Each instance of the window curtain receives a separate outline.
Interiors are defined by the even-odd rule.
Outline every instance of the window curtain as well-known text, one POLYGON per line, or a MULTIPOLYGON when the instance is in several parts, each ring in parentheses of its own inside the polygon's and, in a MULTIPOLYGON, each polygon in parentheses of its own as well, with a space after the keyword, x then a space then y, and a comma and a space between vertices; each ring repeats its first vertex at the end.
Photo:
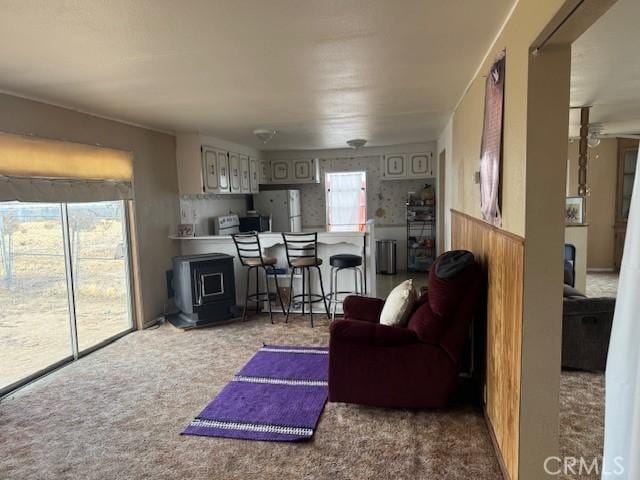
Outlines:
POLYGON ((619 286, 613 323, 606 372, 605 421, 605 435, 602 478, 608 480, 640 480, 640 297, 637 292, 640 281, 640 172, 636 172, 628 221, 622 262, 620 271, 619 286))
POLYGON ((502 223, 499 204, 500 188, 500 172, 502 149, 502 142, 505 70, 505 51, 499 54, 486 79, 484 117, 481 148, 480 169, 480 180, 481 210, 486 221, 496 226, 500 227, 502 223))
POLYGON ((331 231, 359 231, 361 222, 361 201, 363 193, 363 176, 361 172, 356 173, 348 173, 332 174, 330 177, 330 185, 328 185, 328 202, 329 224, 331 231))
POLYGON ((112 200, 127 200, 133 198, 133 165, 131 153, 114 149, 4 133, 0 133, 0 201, 47 202, 86 202, 112 200))

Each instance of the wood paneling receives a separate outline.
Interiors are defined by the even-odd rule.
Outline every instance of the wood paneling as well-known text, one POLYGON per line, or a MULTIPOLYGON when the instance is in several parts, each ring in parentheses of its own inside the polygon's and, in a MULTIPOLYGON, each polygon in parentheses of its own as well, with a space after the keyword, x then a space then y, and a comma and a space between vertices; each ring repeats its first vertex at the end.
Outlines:
POLYGON ((486 341, 484 378, 485 386, 485 412, 496 443, 503 468, 511 480, 517 480, 518 476, 520 389, 521 371, 521 352, 523 309, 523 281, 524 239, 488 224, 478 219, 456 211, 452 211, 451 237, 453 249, 464 249, 473 252, 477 260, 485 269, 487 277, 486 326, 486 341))

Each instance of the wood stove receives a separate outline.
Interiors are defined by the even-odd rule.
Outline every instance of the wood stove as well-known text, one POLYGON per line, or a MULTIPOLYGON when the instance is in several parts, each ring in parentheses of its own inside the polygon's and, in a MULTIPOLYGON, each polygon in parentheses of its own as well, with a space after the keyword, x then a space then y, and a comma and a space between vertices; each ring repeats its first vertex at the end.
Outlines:
POLYGON ((213 254, 178 256, 173 258, 173 277, 172 284, 175 295, 176 306, 180 309, 180 313, 169 318, 170 323, 179 328, 192 328, 212 324, 229 319, 233 316, 232 309, 235 304, 235 283, 233 261, 233 257, 229 255, 220 253, 213 254))

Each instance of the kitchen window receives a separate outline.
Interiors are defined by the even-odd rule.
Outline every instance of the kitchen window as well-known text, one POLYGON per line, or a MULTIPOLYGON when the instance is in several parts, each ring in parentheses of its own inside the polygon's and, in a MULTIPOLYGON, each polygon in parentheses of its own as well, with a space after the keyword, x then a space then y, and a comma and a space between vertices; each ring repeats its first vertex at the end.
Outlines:
POLYGON ((356 231, 364 231, 366 220, 366 172, 337 172, 326 174, 325 178, 327 231, 337 232, 356 231))

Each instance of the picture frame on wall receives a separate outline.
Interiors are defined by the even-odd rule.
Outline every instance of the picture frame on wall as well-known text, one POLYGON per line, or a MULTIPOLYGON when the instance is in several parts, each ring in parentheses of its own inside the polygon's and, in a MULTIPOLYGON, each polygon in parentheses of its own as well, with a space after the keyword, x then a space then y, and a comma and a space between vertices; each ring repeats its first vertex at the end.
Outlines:
POLYGON ((584 197, 576 196, 574 197, 566 197, 565 218, 565 224, 584 224, 584 197))

